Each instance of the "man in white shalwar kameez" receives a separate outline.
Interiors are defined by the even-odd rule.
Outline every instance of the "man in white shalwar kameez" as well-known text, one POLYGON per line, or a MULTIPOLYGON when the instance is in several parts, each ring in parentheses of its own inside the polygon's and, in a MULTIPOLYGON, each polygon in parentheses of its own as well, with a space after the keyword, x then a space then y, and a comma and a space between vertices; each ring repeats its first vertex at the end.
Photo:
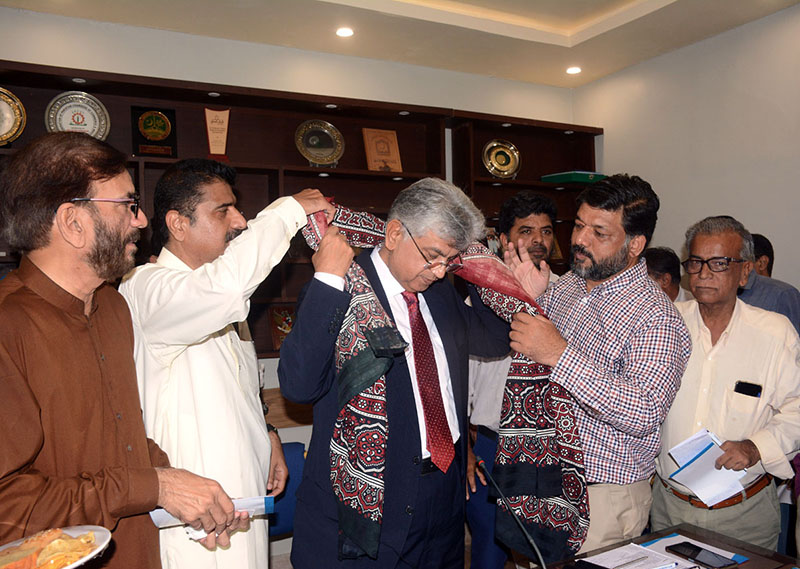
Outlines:
MULTIPOLYGON (((240 340, 235 324, 247 319, 250 296, 287 251, 292 237, 306 222, 306 214, 323 209, 334 211, 316 189, 277 199, 248 223, 235 207, 233 168, 208 160, 185 160, 170 167, 158 182, 154 198, 154 234, 164 244, 156 262, 140 266, 126 276, 119 288, 131 308, 135 337, 135 357, 146 432, 168 455, 172 464, 217 480, 232 497, 244 497, 281 493, 288 473, 281 452, 271 459, 271 444, 260 402, 256 355, 252 343, 240 340)), ((230 548, 209 551, 189 539, 182 527, 160 531, 162 565, 167 569, 267 568, 268 564, 268 527, 266 518, 255 518, 248 530, 232 534, 230 548)))

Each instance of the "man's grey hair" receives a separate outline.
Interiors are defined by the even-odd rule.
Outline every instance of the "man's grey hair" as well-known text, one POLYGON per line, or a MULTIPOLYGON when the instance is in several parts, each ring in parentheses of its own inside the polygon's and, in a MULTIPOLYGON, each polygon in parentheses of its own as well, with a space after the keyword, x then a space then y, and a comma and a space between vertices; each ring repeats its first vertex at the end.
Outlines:
POLYGON ((739 235, 742 240, 742 245, 739 256, 746 261, 755 262, 753 238, 749 231, 745 228, 741 222, 730 216, 724 215, 720 216, 711 216, 697 222, 686 231, 686 245, 687 251, 691 252, 691 246, 692 242, 697 235, 716 235, 724 233, 734 233, 739 235))
POLYGON ((466 194, 453 184, 437 178, 425 178, 416 182, 400 192, 392 205, 388 214, 388 220, 397 219, 403 223, 414 237, 419 237, 430 231, 446 241, 459 251, 464 250, 469 244, 482 238, 486 235, 485 219, 482 213, 472 202, 466 194))

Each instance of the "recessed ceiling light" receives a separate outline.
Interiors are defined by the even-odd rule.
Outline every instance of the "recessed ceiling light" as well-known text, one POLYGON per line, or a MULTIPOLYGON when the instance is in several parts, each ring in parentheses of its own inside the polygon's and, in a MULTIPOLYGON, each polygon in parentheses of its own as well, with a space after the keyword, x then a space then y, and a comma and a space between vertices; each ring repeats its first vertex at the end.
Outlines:
POLYGON ((404 179, 401 177, 393 177, 392 180, 395 181, 401 181, 404 179))
POLYGON ((86 79, 76 77, 72 79, 73 82, 77 84, 84 84, 87 82, 86 79))
POLYGON ((329 177, 329 173, 323 172, 322 172, 317 175, 322 178, 329 177))
POLYGON ((567 68, 566 73, 572 75, 581 73, 582 69, 578 66, 574 66, 572 67, 567 68))
POLYGON ((503 185, 499 182, 494 182, 493 184, 492 182, 492 186, 497 187, 499 187, 503 185))
POLYGON ((512 126, 512 124, 507 122, 506 123, 502 123, 501 125, 503 128, 507 128, 512 126))
POLYGON ((209 92, 208 95, 210 97, 217 98, 215 97, 220 97, 220 93, 218 92, 209 92))
POLYGON ((330 109, 335 109, 339 107, 335 104, 327 104, 326 103, 325 108, 330 109))
POLYGON ((346 27, 341 27, 336 30, 336 35, 340 37, 350 37, 354 35, 354 30, 353 32, 352 28, 346 27))
POLYGON ((564 133, 566 135, 570 135, 574 134, 574 131, 572 130, 565 130, 564 133))
POLYGON ((401 116, 406 116, 410 115, 410 111, 405 110, 397 112, 399 113, 397 114, 401 116))

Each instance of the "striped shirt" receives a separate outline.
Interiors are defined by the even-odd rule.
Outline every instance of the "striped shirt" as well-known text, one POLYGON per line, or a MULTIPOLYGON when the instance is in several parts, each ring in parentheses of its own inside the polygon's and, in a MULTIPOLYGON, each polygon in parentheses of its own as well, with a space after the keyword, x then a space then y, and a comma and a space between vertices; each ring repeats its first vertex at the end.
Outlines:
POLYGON ((668 298, 648 276, 644 259, 587 292, 586 280, 569 271, 539 297, 538 302, 566 340, 567 347, 552 371, 551 380, 568 389, 576 400, 576 416, 584 450, 587 480, 596 483, 629 484, 650 476, 655 470, 655 458, 660 450, 660 427, 675 397, 691 351, 691 340, 683 320, 668 298))

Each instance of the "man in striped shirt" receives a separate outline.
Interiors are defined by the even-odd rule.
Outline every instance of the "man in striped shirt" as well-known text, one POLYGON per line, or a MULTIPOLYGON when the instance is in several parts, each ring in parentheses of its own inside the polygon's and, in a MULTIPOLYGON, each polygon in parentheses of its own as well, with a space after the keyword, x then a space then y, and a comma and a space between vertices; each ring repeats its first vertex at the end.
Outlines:
POLYGON ((507 256, 523 284, 542 307, 547 317, 519 313, 512 323, 511 348, 541 363, 553 366, 551 380, 567 388, 575 399, 577 420, 582 442, 589 486, 590 528, 582 552, 640 535, 647 522, 651 499, 649 480, 655 470, 655 460, 660 448, 659 428, 675 397, 691 351, 691 341, 684 322, 664 292, 647 276, 646 263, 641 257, 655 229, 659 201, 650 184, 636 176, 617 174, 591 185, 578 196, 578 210, 571 240, 571 270, 545 291, 549 270, 545 262, 536 267, 524 250, 507 256))

